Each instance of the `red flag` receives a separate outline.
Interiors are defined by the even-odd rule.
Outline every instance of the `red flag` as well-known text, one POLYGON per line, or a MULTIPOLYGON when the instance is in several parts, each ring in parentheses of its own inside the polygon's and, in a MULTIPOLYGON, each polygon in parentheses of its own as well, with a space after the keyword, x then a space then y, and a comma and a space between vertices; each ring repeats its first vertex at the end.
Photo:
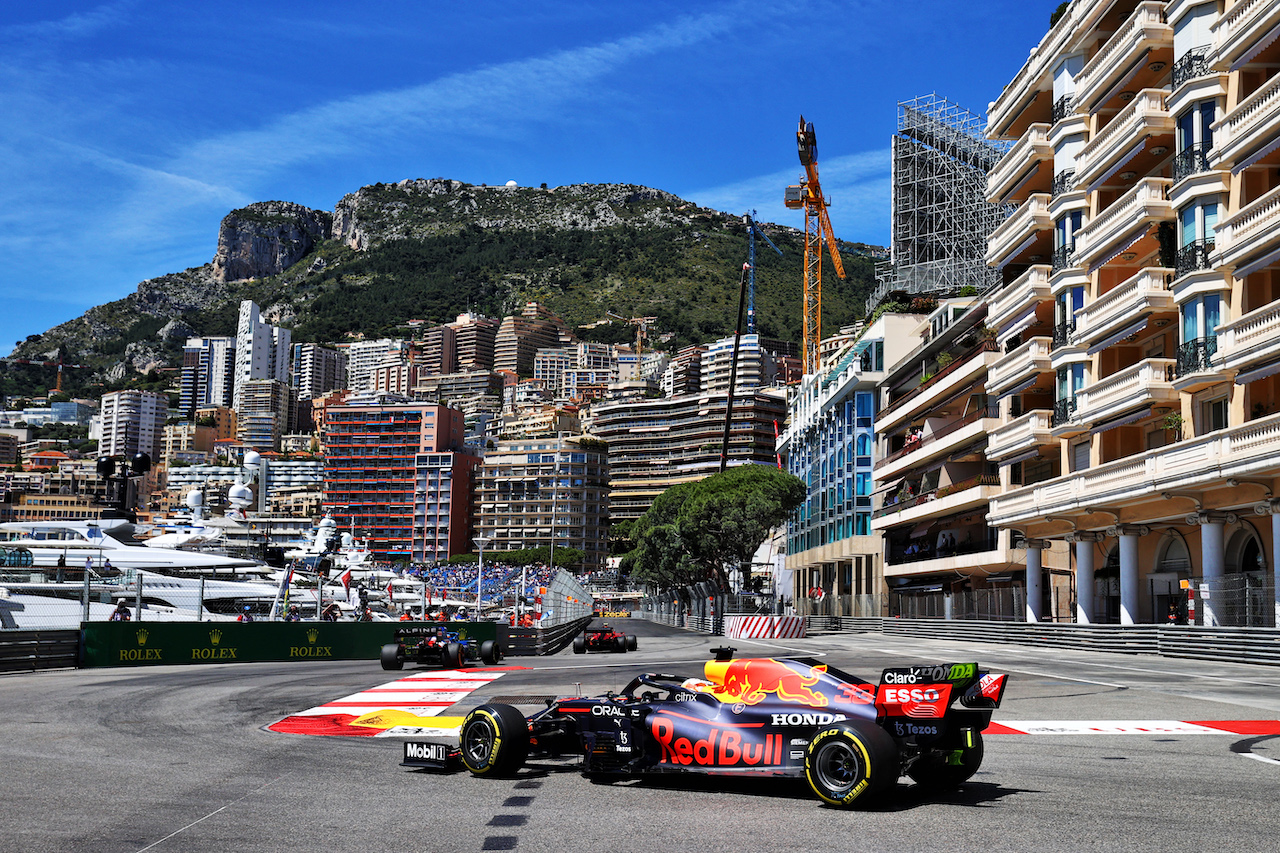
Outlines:
POLYGON ((389 580, 385 591, 389 602, 392 599, 393 593, 393 581, 389 580))
POLYGON ((339 575, 338 579, 344 587, 347 602, 351 599, 349 594, 352 577, 352 571, 350 566, 339 575))

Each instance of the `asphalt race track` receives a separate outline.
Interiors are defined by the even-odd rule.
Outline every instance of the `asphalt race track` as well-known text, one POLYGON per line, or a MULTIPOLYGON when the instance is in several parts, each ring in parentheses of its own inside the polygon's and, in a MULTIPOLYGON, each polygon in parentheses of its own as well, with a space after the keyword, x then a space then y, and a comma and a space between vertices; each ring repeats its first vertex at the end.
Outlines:
MULTIPOLYGON (((267 731, 279 719, 415 672, 385 673, 376 661, 73 670, 0 676, 1 838, 6 851, 251 851, 291 848, 322 851, 772 851, 1138 851, 1274 851, 1280 831, 1280 746, 1280 668, 849 634, 768 643, 734 640, 740 655, 814 654, 874 682, 885 665, 970 660, 1014 676, 994 721, 1016 731, 1018 723, 1085 733, 987 735, 984 768, 958 792, 936 799, 919 798, 905 779, 889 797, 849 812, 824 807, 800 784, 692 779, 596 786, 577 773, 572 761, 528 770, 516 780, 488 780, 402 769, 399 738, 310 736, 267 731), (1154 724, 1161 721, 1272 721, 1241 734, 1193 733, 1154 724)), ((537 703, 541 697, 617 690, 641 669, 696 674, 712 648, 728 641, 633 620, 614 620, 640 636, 637 652, 507 659, 506 665, 525 666, 475 690, 443 713, 457 716, 488 698, 537 703)))

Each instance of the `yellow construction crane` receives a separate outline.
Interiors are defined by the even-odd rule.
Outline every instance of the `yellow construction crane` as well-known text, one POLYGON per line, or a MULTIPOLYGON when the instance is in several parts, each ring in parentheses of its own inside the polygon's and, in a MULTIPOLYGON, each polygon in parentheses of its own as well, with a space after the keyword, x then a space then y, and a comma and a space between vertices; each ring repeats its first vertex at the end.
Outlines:
POLYGON ((813 125, 801 116, 797 133, 798 155, 806 171, 799 184, 786 187, 785 206, 791 209, 805 209, 803 365, 805 374, 816 373, 818 369, 818 347, 821 340, 821 304, 823 243, 828 247, 837 276, 844 280, 845 274, 827 211, 828 203, 821 190, 818 172, 816 138, 813 125))
POLYGON ((643 341, 648 335, 648 329, 649 325, 658 319, 655 317, 637 317, 627 318, 615 313, 611 311, 606 311, 606 315, 611 318, 618 320, 624 323, 631 324, 636 326, 636 352, 637 356, 641 355, 643 350, 643 341))

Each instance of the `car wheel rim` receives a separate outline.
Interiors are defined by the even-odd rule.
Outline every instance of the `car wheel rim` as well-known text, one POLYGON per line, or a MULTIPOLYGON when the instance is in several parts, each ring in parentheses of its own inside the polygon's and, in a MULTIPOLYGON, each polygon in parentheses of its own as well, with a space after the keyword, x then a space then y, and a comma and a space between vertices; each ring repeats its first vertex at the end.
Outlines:
POLYGON ((477 724, 469 727, 466 732, 463 741, 463 748, 474 765, 482 765, 486 763, 491 753, 494 738, 489 726, 484 724, 477 724))
POLYGON ((856 783, 861 773, 860 761, 855 751, 847 743, 830 743, 821 747, 814 762, 814 770, 823 787, 833 793, 840 794, 852 788, 856 783))

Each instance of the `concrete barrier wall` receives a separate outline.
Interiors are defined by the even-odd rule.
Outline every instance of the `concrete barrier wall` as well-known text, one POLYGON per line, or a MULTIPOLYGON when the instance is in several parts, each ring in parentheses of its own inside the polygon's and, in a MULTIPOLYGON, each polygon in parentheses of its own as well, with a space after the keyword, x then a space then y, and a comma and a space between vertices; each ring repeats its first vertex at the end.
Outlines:
POLYGON ((222 663, 307 660, 378 660, 381 646, 393 641, 396 628, 425 624, 440 624, 470 640, 496 640, 506 645, 506 626, 491 622, 425 623, 403 622, 260 622, 248 623, 226 622, 84 622, 81 667, 222 663))

